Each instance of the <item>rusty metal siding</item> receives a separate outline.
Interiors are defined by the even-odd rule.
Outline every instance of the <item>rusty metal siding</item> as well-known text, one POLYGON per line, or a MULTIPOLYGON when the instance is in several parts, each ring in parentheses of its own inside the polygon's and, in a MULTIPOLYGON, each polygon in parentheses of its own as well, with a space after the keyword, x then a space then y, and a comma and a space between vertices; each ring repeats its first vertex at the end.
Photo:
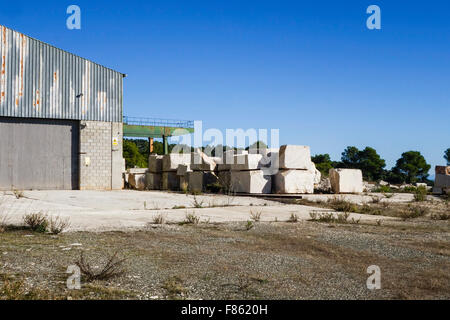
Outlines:
POLYGON ((0 37, 1 68, 0 81, 0 116, 9 117, 40 118, 63 119, 116 122, 122 122, 122 96, 123 74, 92 62, 37 40, 5 27, 1 26, 0 37))

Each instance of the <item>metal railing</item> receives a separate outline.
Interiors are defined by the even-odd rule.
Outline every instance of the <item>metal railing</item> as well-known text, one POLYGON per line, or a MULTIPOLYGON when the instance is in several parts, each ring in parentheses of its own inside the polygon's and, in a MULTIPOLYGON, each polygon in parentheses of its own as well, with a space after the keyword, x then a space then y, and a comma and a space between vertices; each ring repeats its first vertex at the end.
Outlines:
POLYGON ((123 123, 129 125, 153 126, 171 127, 184 128, 194 128, 194 121, 184 120, 165 119, 153 118, 149 118, 133 117, 123 116, 123 123))

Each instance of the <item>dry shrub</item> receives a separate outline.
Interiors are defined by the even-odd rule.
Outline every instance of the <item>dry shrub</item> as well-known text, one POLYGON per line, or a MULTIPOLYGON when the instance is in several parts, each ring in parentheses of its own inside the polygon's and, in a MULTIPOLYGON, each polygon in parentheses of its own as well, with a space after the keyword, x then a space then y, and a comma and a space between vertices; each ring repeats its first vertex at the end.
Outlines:
POLYGON ((294 223, 298 222, 298 215, 295 213, 291 213, 291 215, 289 219, 288 218, 288 222, 294 223))
POLYGON ((26 225, 33 231, 37 232, 44 233, 46 232, 49 225, 47 214, 43 213, 44 212, 41 212, 37 213, 30 213, 23 216, 23 220, 25 224, 26 225))
POLYGON ((9 216, 6 214, 0 213, 0 233, 5 232, 8 226, 9 222, 9 216))
POLYGON ((329 199, 328 203, 330 207, 336 211, 343 212, 356 212, 358 211, 358 207, 357 205, 343 199, 337 197, 333 197, 335 198, 329 199))
POLYGON ((164 224, 166 220, 165 215, 161 214, 159 214, 153 217, 153 224, 164 224))
POLYGON ((186 213, 186 218, 184 222, 186 224, 195 224, 195 225, 199 224, 200 220, 200 217, 195 214, 195 212, 191 212, 193 213, 186 213))
POLYGON ((62 233, 62 232, 70 227, 70 218, 62 218, 59 216, 55 216, 57 217, 51 217, 49 220, 49 228, 51 233, 55 235, 62 233))
MULTIPOLYGON (((123 263, 127 260, 125 259, 119 259, 117 256, 118 252, 116 251, 113 255, 109 256, 104 263, 104 267, 93 267, 91 263, 84 258, 84 254, 85 253, 81 252, 79 260, 75 264, 79 267, 82 274, 86 277, 86 281, 89 282, 97 280, 108 280, 122 275, 125 271, 123 267, 123 263)), ((96 265, 102 265, 100 264, 96 263, 96 265)))
POLYGON ((311 211, 310 213, 311 221, 315 221, 329 223, 334 223, 347 224, 345 223, 358 224, 360 221, 360 219, 356 220, 353 217, 350 221, 349 219, 350 213, 347 212, 339 213, 336 215, 332 212, 311 211))
POLYGON ((251 220, 256 221, 254 222, 259 222, 261 217, 262 211, 263 210, 257 211, 255 211, 251 210, 250 212, 250 216, 251 220))
POLYGON ((13 193, 16 198, 16 199, 20 199, 20 198, 24 197, 24 191, 22 190, 18 190, 14 189, 13 192, 13 193))
POLYGON ((399 216, 404 220, 412 219, 424 216, 429 213, 429 208, 420 206, 407 206, 409 207, 405 210, 401 210, 399 213, 399 216))
POLYGON ((443 212, 441 213, 434 213, 429 217, 433 220, 449 220, 450 218, 450 213, 443 212))

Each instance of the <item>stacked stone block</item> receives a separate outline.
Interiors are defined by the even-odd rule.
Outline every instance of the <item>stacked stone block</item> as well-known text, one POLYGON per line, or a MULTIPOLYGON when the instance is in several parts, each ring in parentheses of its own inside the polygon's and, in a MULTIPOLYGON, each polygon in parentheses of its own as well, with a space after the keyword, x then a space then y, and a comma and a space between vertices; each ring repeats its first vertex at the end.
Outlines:
POLYGON ((449 194, 450 192, 450 166, 436 166, 435 169, 435 181, 433 189, 433 193, 436 194, 442 194, 446 193, 449 194))

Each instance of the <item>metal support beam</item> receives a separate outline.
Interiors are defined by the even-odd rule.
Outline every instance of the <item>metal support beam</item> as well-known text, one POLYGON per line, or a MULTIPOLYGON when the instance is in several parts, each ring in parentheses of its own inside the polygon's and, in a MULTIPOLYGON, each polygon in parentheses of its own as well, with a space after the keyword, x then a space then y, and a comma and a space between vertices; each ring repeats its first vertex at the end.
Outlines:
POLYGON ((154 150, 154 140, 153 138, 149 138, 149 153, 152 154, 154 150))
POLYGON ((165 155, 169 154, 168 143, 168 139, 164 134, 163 136, 163 151, 164 155, 165 155))

